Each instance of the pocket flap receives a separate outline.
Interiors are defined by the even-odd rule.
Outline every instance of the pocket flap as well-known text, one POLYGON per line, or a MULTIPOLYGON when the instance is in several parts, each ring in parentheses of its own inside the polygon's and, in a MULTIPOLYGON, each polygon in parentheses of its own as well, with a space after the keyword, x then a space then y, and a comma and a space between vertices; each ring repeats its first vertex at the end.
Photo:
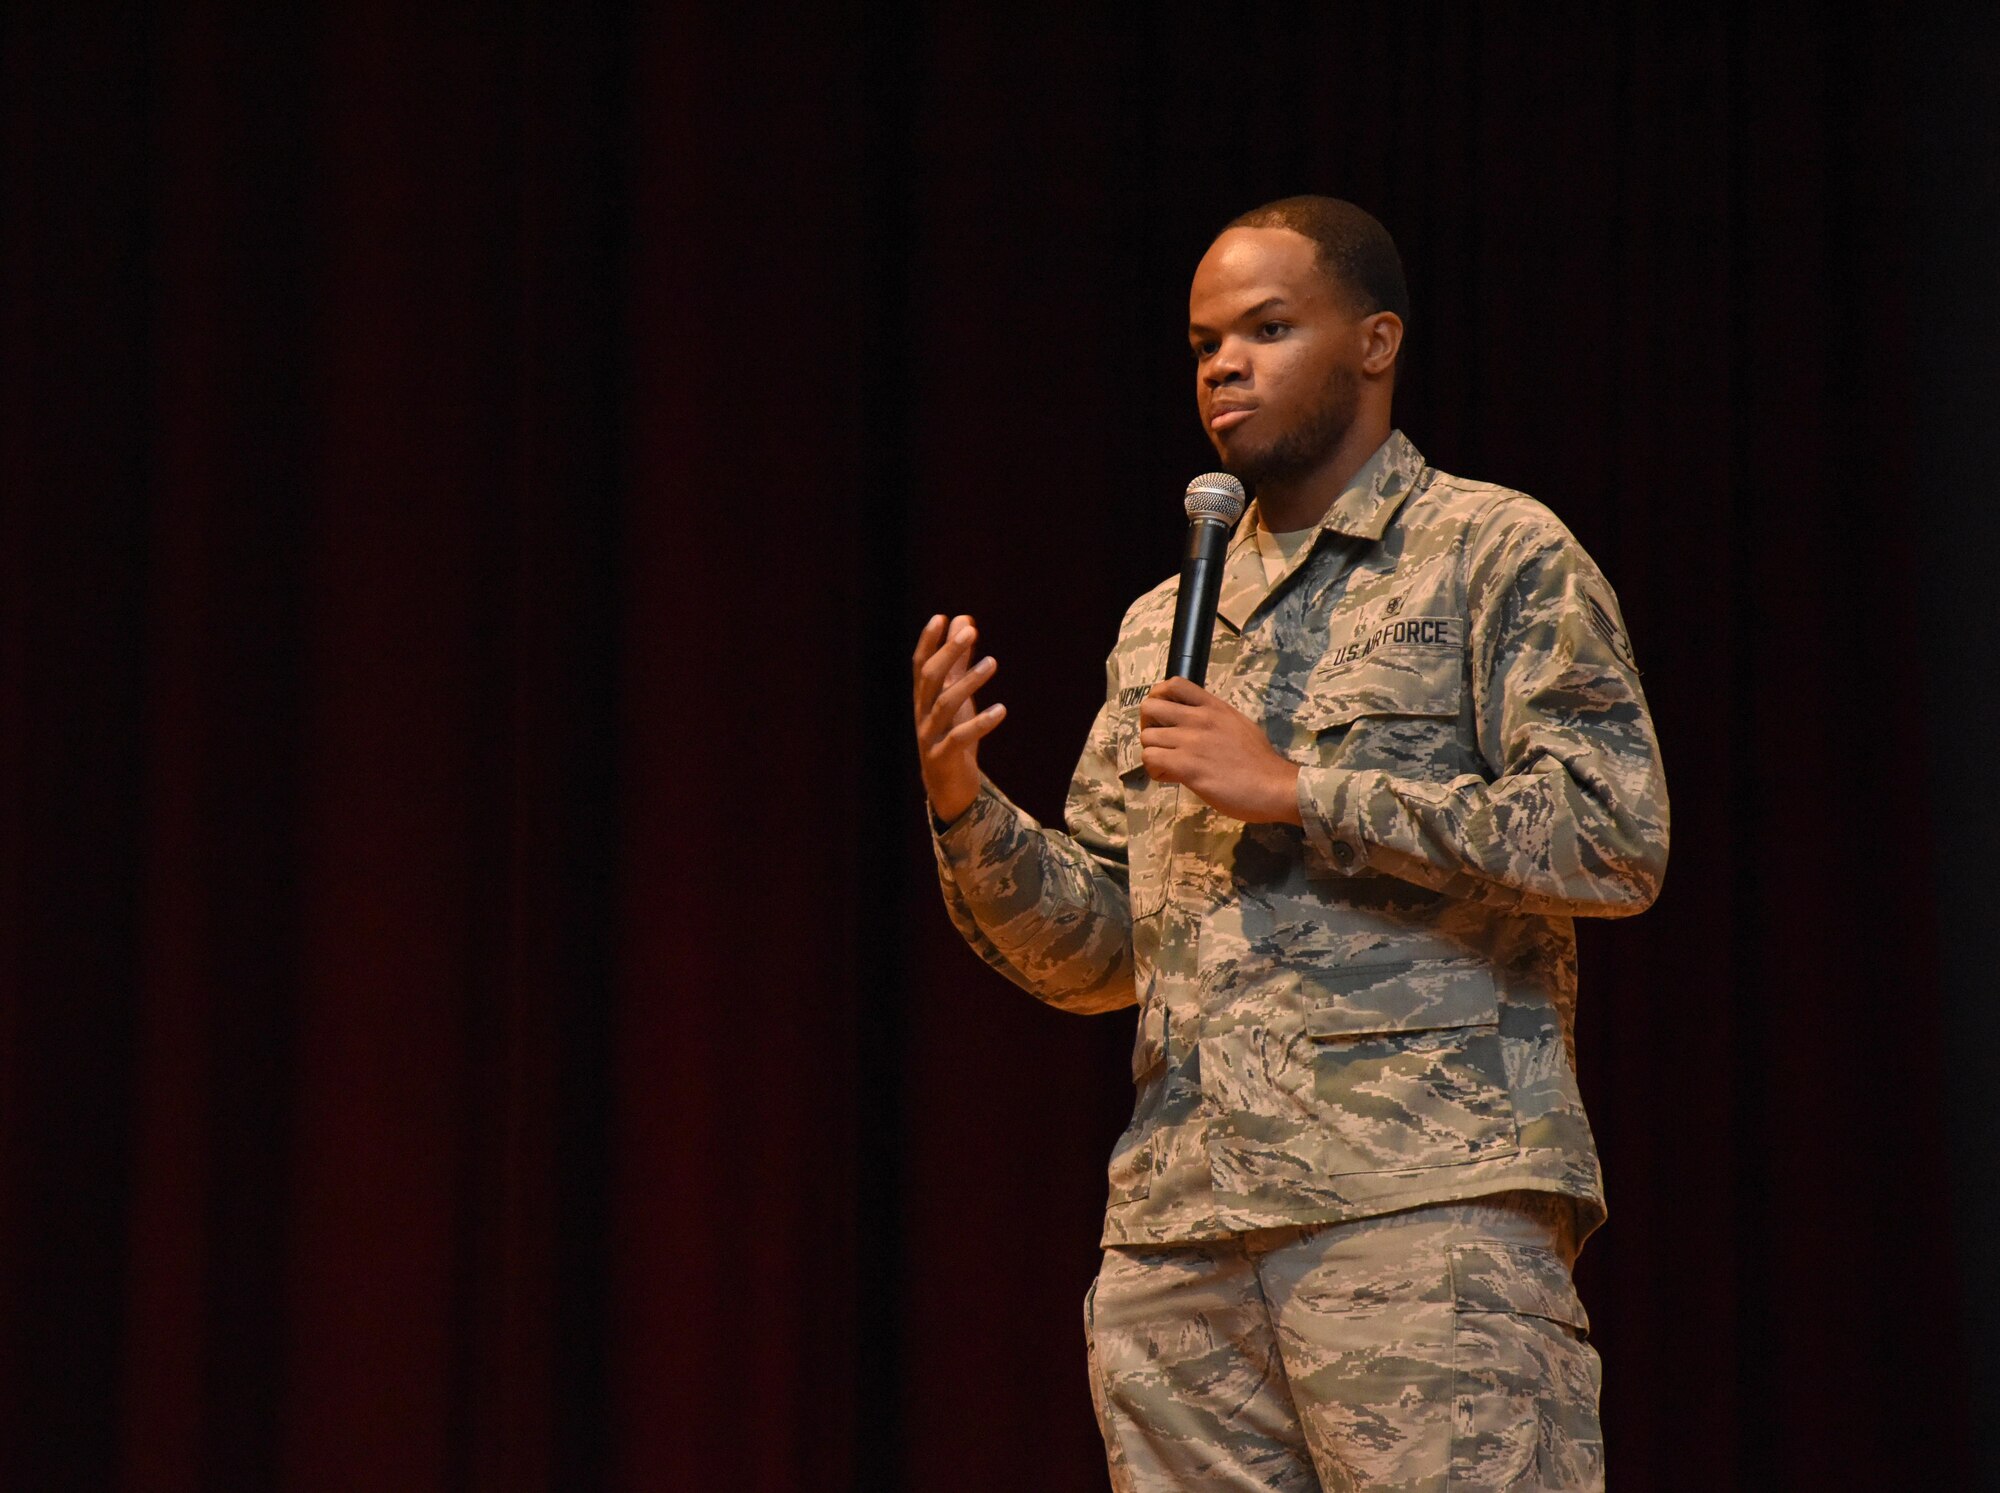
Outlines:
POLYGON ((1122 776, 1143 768, 1143 749, 1141 741, 1138 710, 1120 711, 1112 724, 1109 744, 1110 754, 1116 772, 1122 776))
POLYGON ((1132 1071, 1135 1082, 1164 1061, 1166 1054, 1167 1026, 1166 1012, 1163 1004, 1153 1001, 1142 1007, 1136 1031, 1132 1061, 1132 1071))
POLYGON ((1487 965, 1466 960, 1422 959, 1372 965, 1311 969, 1300 973, 1300 989, 1307 1033, 1318 1038, 1498 1024, 1498 992, 1487 965))
POLYGON ((1357 660, 1317 668, 1309 678, 1297 718, 1300 724, 1312 730, 1325 730, 1367 715, 1457 717, 1463 697, 1463 652, 1461 648, 1430 646, 1386 646, 1357 660))
POLYGON ((1450 1251, 1454 1296, 1459 1312, 1501 1312, 1549 1319, 1587 1334, 1589 1321, 1564 1262, 1547 1250, 1492 1242, 1453 1246, 1450 1251))

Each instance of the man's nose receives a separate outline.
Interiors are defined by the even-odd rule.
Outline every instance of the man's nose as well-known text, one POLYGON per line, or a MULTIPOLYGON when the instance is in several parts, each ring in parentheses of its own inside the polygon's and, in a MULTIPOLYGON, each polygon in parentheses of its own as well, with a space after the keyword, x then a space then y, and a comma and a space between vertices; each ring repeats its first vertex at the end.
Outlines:
POLYGON ((1203 369, 1203 377, 1212 388, 1242 380, 1249 373, 1245 346, 1240 340, 1232 337, 1224 340, 1203 369))

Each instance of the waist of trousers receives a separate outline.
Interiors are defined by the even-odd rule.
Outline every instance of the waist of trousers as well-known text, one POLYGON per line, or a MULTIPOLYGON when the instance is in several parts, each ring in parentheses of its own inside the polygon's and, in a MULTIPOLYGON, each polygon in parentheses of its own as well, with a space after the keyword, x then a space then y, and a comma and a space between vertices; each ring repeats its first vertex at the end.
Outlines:
POLYGON ((1567 1197, 1542 1191, 1512 1190, 1469 1199, 1430 1204, 1338 1223, 1283 1226, 1234 1234, 1227 1243, 1254 1257, 1308 1238, 1337 1233, 1355 1235, 1405 1228, 1450 1226, 1506 1243, 1548 1248, 1572 1266, 1577 1252, 1574 1212, 1567 1197))

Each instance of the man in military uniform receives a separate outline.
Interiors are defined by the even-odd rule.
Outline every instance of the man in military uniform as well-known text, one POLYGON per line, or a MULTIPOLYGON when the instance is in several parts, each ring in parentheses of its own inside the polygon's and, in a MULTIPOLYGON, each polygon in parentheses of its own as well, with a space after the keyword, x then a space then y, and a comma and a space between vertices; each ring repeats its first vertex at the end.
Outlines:
POLYGON ((1177 585, 1164 581, 1127 610, 1059 832, 1040 826, 978 772, 976 745, 1005 715, 974 700, 994 672, 969 617, 931 619, 912 658, 917 732, 946 906, 979 956, 1052 1006, 1086 1014, 1138 1004, 1135 1115, 1111 1157, 1103 1265, 1084 1306, 1093 1394, 1115 1489, 1586 1489, 1603 1485, 1598 1363, 1570 1274, 1576 1250, 1604 1216, 1598 1163, 1574 1076, 1575 916, 1627 916, 1652 902, 1665 869, 1669 814, 1656 741, 1612 588, 1558 518, 1529 496, 1434 470, 1389 419, 1406 306, 1400 261, 1382 225, 1350 203, 1295 197, 1246 214, 1217 237, 1195 272, 1189 312, 1199 414, 1223 462, 1254 492, 1228 552, 1207 688, 1163 677, 1177 585))

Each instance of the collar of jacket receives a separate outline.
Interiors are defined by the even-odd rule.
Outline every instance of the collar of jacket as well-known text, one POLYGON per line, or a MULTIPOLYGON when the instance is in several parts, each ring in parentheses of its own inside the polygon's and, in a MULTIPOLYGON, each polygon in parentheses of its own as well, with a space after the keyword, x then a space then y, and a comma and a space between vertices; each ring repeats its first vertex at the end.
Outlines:
MULTIPOLYGON (((1425 465, 1423 456, 1399 429, 1393 429, 1329 507, 1318 526, 1321 530, 1352 538, 1379 541, 1402 504, 1416 488, 1425 465)), ((1254 545, 1257 510, 1254 500, 1245 509, 1231 541, 1217 614, 1239 633, 1255 608, 1272 589, 1263 575, 1261 561, 1252 565, 1240 551, 1254 545)), ((1303 554, 1293 567, 1304 562, 1303 554)))

